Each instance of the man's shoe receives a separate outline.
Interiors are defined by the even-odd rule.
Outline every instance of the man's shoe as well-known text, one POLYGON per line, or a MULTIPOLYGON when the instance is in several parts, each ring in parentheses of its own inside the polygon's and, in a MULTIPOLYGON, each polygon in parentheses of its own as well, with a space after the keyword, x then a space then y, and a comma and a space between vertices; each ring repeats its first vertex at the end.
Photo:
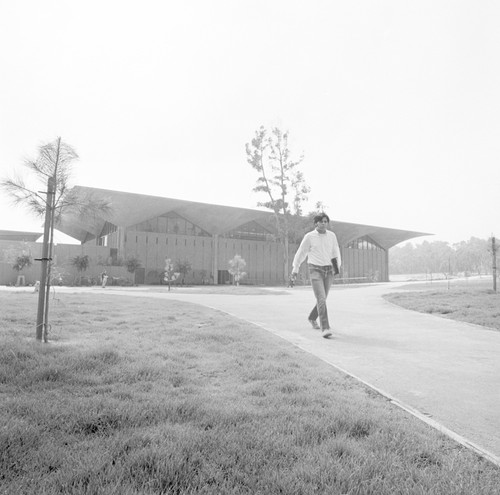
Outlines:
POLYGON ((320 328, 320 327, 316 321, 311 319, 308 320, 311 325, 313 329, 319 330, 320 328))
POLYGON ((323 338, 327 338, 331 336, 332 334, 332 333, 331 329, 325 329, 323 330, 322 331, 322 336, 323 338))

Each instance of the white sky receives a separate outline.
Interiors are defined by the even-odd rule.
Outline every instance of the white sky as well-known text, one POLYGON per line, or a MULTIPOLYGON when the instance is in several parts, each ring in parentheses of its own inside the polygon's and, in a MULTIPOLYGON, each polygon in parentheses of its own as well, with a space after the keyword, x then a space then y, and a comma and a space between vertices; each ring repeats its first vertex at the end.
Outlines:
MULTIPOLYGON (((291 132, 293 150, 306 155, 301 169, 312 190, 306 211, 322 200, 331 219, 434 233, 428 240, 457 241, 500 234, 500 1, 387 0, 251 0, 108 1, 0 0, 0 177, 21 169, 24 157, 36 157, 38 146, 59 136, 78 151, 80 159, 75 165, 74 184, 255 209, 259 196, 252 192, 257 175, 246 162, 245 146, 260 125, 277 125, 291 132)), ((14 209, 2 191, 0 195, 0 229, 42 230, 42 222, 18 207, 14 209)))

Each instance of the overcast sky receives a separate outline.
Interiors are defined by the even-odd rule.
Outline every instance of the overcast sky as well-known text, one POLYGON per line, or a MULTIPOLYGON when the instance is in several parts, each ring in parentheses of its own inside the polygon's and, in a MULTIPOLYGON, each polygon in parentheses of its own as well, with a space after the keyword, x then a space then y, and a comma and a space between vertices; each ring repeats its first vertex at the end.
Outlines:
MULTIPOLYGON (((260 125, 290 130, 292 150, 306 156, 301 168, 311 189, 308 212, 321 200, 334 220, 435 233, 427 239, 453 242, 500 233, 500 1, 311 0, 257 0, 101 1, 0 0, 0 174, 3 178, 21 170, 24 157, 36 157, 38 146, 61 136, 81 156, 74 169, 73 184, 249 208, 263 199, 251 191, 257 177, 246 161, 245 146, 260 125)), ((42 222, 20 208, 13 208, 2 191, 0 195, 0 229, 42 231, 42 222)))

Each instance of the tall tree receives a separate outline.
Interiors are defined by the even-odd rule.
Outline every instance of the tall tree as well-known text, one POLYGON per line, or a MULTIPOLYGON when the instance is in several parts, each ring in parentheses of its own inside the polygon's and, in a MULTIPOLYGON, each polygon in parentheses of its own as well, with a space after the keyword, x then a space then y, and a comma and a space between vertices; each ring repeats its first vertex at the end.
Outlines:
POLYGON ((36 215, 45 218, 43 248, 42 252, 40 285, 36 329, 36 338, 47 343, 48 314, 51 273, 51 264, 54 241, 53 243, 54 228, 60 220, 63 211, 67 211, 82 217, 100 214, 109 213, 110 209, 109 204, 103 200, 89 195, 81 196, 70 188, 71 168, 73 163, 78 157, 76 151, 59 137, 54 141, 40 146, 38 156, 35 160, 26 160, 25 165, 29 171, 30 185, 19 175, 14 178, 5 178, 0 181, 0 186, 12 199, 15 204, 20 204, 36 215), (46 193, 40 192, 41 185, 46 188, 46 193))
POLYGON ((489 245, 488 240, 472 237, 467 241, 463 241, 454 245, 456 253, 458 270, 470 273, 475 273, 479 275, 488 272, 491 267, 491 259, 487 249, 489 245))
POLYGON ((307 195, 310 189, 306 184, 303 174, 299 168, 304 158, 302 154, 298 159, 292 159, 292 154, 288 144, 289 134, 274 126, 270 132, 262 125, 256 132, 251 142, 246 144, 247 161, 258 174, 257 183, 253 190, 259 193, 264 193, 268 200, 256 203, 273 211, 279 238, 284 248, 284 278, 288 279, 289 269, 289 248, 290 218, 292 214, 300 215, 302 203, 307 199, 307 195))
POLYGON ((390 249, 390 274, 442 273, 448 275, 455 273, 477 274, 479 275, 489 273, 492 268, 492 260, 491 253, 487 251, 491 241, 472 237, 467 241, 462 241, 451 246, 446 242, 440 241, 424 242, 415 246, 411 243, 407 243, 403 246, 396 246, 390 249))

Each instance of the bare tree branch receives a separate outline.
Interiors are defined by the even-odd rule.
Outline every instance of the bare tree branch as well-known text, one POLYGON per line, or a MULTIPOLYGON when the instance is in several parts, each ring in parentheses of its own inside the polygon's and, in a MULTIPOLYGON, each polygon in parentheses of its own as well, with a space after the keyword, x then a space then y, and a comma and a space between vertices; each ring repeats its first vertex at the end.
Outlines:
POLYGON ((45 208, 45 198, 41 196, 38 192, 28 189, 21 179, 5 179, 0 182, 0 187, 10 196, 12 203, 16 205, 19 204, 32 211, 35 215, 39 216, 43 215, 45 208))

